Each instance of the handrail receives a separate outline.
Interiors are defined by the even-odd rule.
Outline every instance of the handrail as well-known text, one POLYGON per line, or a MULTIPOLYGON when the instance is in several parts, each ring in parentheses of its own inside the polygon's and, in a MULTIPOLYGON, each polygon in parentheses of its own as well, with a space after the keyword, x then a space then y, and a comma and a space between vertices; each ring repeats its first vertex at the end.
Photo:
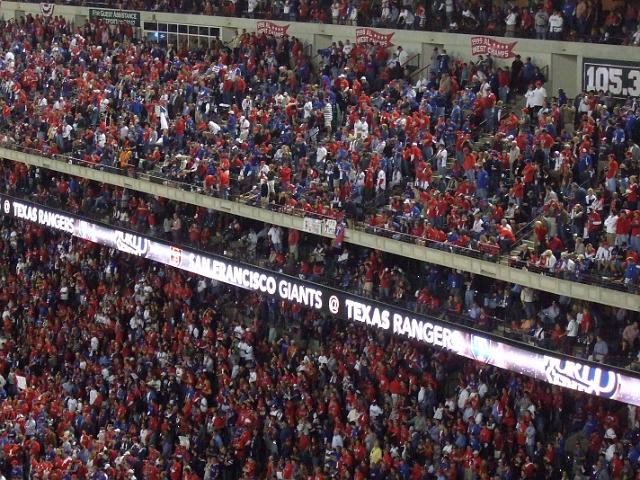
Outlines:
POLYGON ((544 83, 550 82, 549 81, 549 65, 545 65, 540 69, 544 76, 545 81, 544 83))
MULTIPOLYGON (((516 237, 516 241, 512 247, 512 250, 518 246, 522 244, 523 240, 525 240, 524 236, 531 233, 533 227, 537 221, 541 220, 544 216, 544 212, 542 212, 517 231, 514 235, 516 237)), ((580 184, 581 187, 587 187, 589 180, 588 180, 580 184)))
POLYGON ((420 53, 417 53, 415 54, 409 58, 407 60, 402 66, 404 68, 408 66, 411 66, 411 62, 417 57, 418 58, 420 57, 420 53))
MULTIPOLYGON (((203 187, 178 180, 143 172, 138 172, 132 169, 126 170, 106 165, 90 163, 80 159, 58 155, 52 155, 30 148, 7 144, 1 146, 9 150, 30 154, 71 164, 75 164, 92 170, 103 171, 125 177, 137 178, 148 181, 152 184, 169 186, 181 190, 234 202, 253 207, 260 207, 256 200, 257 194, 248 197, 245 192, 206 192, 203 187)), ((502 257, 498 255, 491 249, 483 248, 479 242, 475 243, 477 249, 460 246, 446 242, 440 242, 381 227, 369 225, 349 219, 346 241, 349 242, 350 232, 355 231, 401 242, 420 246, 432 251, 442 251, 457 255, 480 260, 485 262, 525 271, 527 266, 519 264, 506 255, 502 257)), ((300 218, 330 219, 339 221, 345 217, 340 216, 332 217, 289 206, 273 203, 265 204, 262 208, 272 212, 300 218)), ((612 301, 610 296, 606 302, 602 295, 583 297, 584 293, 573 292, 575 295, 585 300, 608 304, 612 301)), ((622 290, 609 282, 595 279, 603 287, 619 292, 622 290)), ((584 285, 584 280, 578 279, 574 280, 562 278, 569 284, 573 283, 584 285)), ((637 310, 636 302, 630 302, 626 308, 637 310)), ((332 232, 324 232, 320 235, 327 237, 333 237, 332 232)), ((41 167, 56 169, 46 164, 41 167)), ((547 291, 560 293, 556 289, 547 291)), ((373 243, 369 247, 378 248, 373 243)), ((565 289, 571 287, 567 286, 560 287, 565 289)), ((542 288, 541 284, 534 288, 542 288)), ((224 211, 229 211, 227 206, 224 211)), ((127 187, 126 182, 122 184, 127 187)), ((297 226, 301 230, 305 230, 297 226)))
MULTIPOLYGON (((43 152, 33 148, 20 147, 17 151, 23 151, 94 169, 101 169, 125 176, 132 176, 155 183, 160 183, 180 189, 204 193, 203 188, 196 185, 178 180, 152 174, 152 173, 127 170, 116 167, 88 162, 84 160, 64 155, 47 155, 43 152)), ((486 254, 479 250, 443 242, 436 241, 406 233, 388 229, 383 227, 354 222, 350 224, 350 228, 375 234, 389 238, 399 239, 404 242, 418 244, 463 255, 474 258, 486 258, 486 254)), ((276 204, 269 204, 268 208, 273 211, 279 211, 301 217, 306 217, 325 220, 336 220, 336 217, 327 216, 316 212, 311 212, 295 207, 280 206, 276 204)), ((241 198, 246 202, 248 198, 247 193, 242 193, 238 195, 230 196, 229 199, 234 200, 241 198)), ((6 148, 15 149, 15 145, 0 144, 6 148)), ((495 258, 498 262, 500 262, 499 258, 495 258)))
POLYGON ((622 277, 613 277, 600 276, 587 272, 582 272, 550 271, 543 267, 521 259, 517 257, 511 257, 507 260, 512 267, 519 268, 526 271, 538 273, 545 276, 560 278, 574 282, 606 288, 623 292, 628 292, 628 288, 624 283, 622 277))
MULTIPOLYGON (((388 229, 380 226, 373 226, 365 223, 351 222, 348 228, 402 241, 406 243, 420 244, 426 247, 442 250, 474 258, 490 259, 497 263, 501 263, 500 257, 492 256, 479 249, 475 249, 445 242, 441 242, 422 237, 418 237, 411 234, 388 229)), ((36 149, 25 147, 18 148, 14 145, 0 144, 2 147, 56 159, 67 163, 79 165, 93 169, 98 169, 125 176, 129 176, 189 191, 195 191, 199 193, 205 193, 202 187, 174 179, 154 175, 150 173, 131 170, 124 170, 118 167, 92 163, 73 157, 61 155, 49 155, 36 149)), ((273 204, 267 204, 269 210, 296 216, 325 220, 338 220, 341 218, 328 216, 298 208, 273 204)), ((254 200, 257 194, 250 198, 244 193, 229 196, 228 199, 245 203, 249 200, 254 200)))
POLYGON ((320 58, 322 58, 322 56, 320 53, 316 53, 314 56, 310 57, 309 61, 311 65, 318 66, 320 62, 317 60, 320 58))
POLYGON ((536 222, 542 218, 542 214, 540 214, 520 228, 514 233, 515 241, 511 246, 510 251, 505 255, 509 258, 512 258, 512 252, 517 248, 522 245, 525 240, 529 239, 525 237, 530 237, 530 235, 536 222))
POLYGON ((410 77, 412 80, 419 74, 423 71, 430 68, 432 64, 428 64, 423 67, 420 68, 410 74, 410 77))
POLYGON ((540 214, 524 225, 515 232, 514 235, 518 244, 524 239, 523 237, 528 233, 530 233, 531 229, 537 221, 538 221, 542 218, 542 214, 540 214))

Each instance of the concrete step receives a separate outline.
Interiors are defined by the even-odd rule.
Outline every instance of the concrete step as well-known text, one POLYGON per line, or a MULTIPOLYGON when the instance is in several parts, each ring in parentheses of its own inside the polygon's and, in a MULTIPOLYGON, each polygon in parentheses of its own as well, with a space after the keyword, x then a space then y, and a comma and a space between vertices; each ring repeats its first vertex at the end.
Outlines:
POLYGON ((523 250, 525 246, 530 248, 534 248, 534 243, 532 239, 522 239, 517 246, 513 249, 512 249, 508 255, 509 256, 513 257, 514 256, 518 256, 523 250))

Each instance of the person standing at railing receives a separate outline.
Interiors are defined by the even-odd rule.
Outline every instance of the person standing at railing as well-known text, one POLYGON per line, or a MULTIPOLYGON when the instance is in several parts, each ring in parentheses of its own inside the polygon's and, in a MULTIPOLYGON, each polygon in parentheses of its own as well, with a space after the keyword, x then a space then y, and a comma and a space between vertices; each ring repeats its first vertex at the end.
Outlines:
MULTIPOLYGON (((513 244, 515 243, 516 239, 510 226, 504 223, 498 227, 497 227, 499 242, 501 249, 501 253, 505 254, 511 250, 513 244)), ((503 219, 503 223, 507 221, 503 219)))
POLYGON ((170 222, 171 235, 174 242, 178 242, 181 240, 182 228, 182 222, 178 213, 175 212, 170 222))
POLYGON ((610 246, 616 245, 616 237, 617 225, 619 217, 615 211, 611 211, 606 219, 605 218, 604 224, 606 236, 607 241, 610 246))
POLYGON ((640 327, 637 320, 633 320, 624 329, 622 333, 622 340, 626 342, 629 348, 634 351, 638 351, 638 340, 640 333, 640 327))
POLYGON ((608 343, 603 339, 601 335, 596 335, 596 341, 593 349, 592 356, 588 359, 598 362, 604 362, 606 357, 609 353, 608 343))
POLYGON ((515 32, 518 22, 518 11, 517 7, 513 7, 505 17, 505 37, 511 37, 515 36, 515 32))
POLYGON ((535 12, 534 21, 535 25, 536 37, 539 40, 545 40, 547 36, 547 32, 549 25, 549 15, 544 9, 543 5, 541 3, 536 13, 535 12))
POLYGON ((563 348, 565 353, 572 354, 577 341, 579 326, 576 319, 572 313, 567 313, 567 323, 564 334, 563 348))
POLYGON ((549 38, 553 40, 561 40, 564 27, 564 19, 562 15, 559 10, 555 9, 551 15, 548 20, 549 30, 549 38))
POLYGON ((636 257, 629 255, 626 260, 626 265, 623 278, 624 284, 628 291, 632 293, 636 293, 637 289, 638 279, 640 276, 640 270, 638 266, 636 257))

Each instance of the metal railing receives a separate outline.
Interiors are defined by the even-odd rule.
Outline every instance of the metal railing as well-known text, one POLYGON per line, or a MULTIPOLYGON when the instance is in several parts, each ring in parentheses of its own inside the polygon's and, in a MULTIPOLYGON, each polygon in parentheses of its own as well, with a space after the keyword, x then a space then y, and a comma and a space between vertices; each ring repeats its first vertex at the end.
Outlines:
POLYGON ((402 65, 401 66, 404 70, 409 72, 408 76, 411 80, 412 76, 412 72, 416 71, 419 67, 420 63, 420 53, 417 53, 407 59, 407 61, 402 65), (417 62, 414 61, 417 59, 417 62))
POLYGON ((429 71, 428 73, 429 68, 430 70, 431 64, 429 64, 416 70, 410 74, 411 80, 413 80, 419 76, 423 71, 427 70, 427 74, 424 76, 428 77, 429 71))
POLYGON ((516 257, 512 257, 507 260, 510 266, 552 277, 579 283, 631 293, 637 293, 638 285, 626 285, 622 275, 617 275, 596 274, 588 271, 581 271, 550 270, 539 265, 528 261, 524 261, 516 257))
MULTIPOLYGON (((473 245, 477 248, 472 248, 416 236, 409 233, 389 229, 379 226, 374 226, 347 216, 345 212, 341 212, 335 216, 327 216, 300 208, 261 201, 259 193, 255 188, 249 192, 238 189, 238 182, 232 182, 230 189, 226 191, 206 191, 204 186, 161 175, 161 172, 148 172, 137 170, 133 168, 123 169, 109 165, 92 163, 81 159, 59 154, 52 155, 42 151, 5 142, 0 145, 8 149, 32 154, 58 161, 138 179, 179 189, 220 198, 248 205, 267 209, 274 212, 301 217, 342 221, 346 220, 350 229, 376 235, 441 251, 510 266, 515 268, 528 269, 532 266, 512 258, 508 254, 512 246, 506 251, 495 250, 496 245, 491 243, 492 249, 477 242, 473 245)), ((611 277, 604 278, 593 273, 576 277, 573 281, 580 283, 588 283, 620 291, 619 282, 621 276, 614 281, 611 277)), ((556 275, 549 271, 549 275, 556 275)))
POLYGON ((550 78, 549 74, 550 70, 549 65, 544 65, 540 70, 545 80, 544 84, 545 83, 549 82, 550 78))

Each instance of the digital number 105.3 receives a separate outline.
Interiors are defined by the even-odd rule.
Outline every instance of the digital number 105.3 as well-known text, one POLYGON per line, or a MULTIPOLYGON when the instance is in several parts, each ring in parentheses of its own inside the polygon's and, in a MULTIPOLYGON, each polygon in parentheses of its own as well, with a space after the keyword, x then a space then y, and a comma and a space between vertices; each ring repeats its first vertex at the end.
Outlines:
POLYGON ((615 96, 640 96, 640 70, 629 68, 607 66, 587 65, 585 71, 585 88, 587 91, 592 90, 600 91, 601 90, 615 96))

